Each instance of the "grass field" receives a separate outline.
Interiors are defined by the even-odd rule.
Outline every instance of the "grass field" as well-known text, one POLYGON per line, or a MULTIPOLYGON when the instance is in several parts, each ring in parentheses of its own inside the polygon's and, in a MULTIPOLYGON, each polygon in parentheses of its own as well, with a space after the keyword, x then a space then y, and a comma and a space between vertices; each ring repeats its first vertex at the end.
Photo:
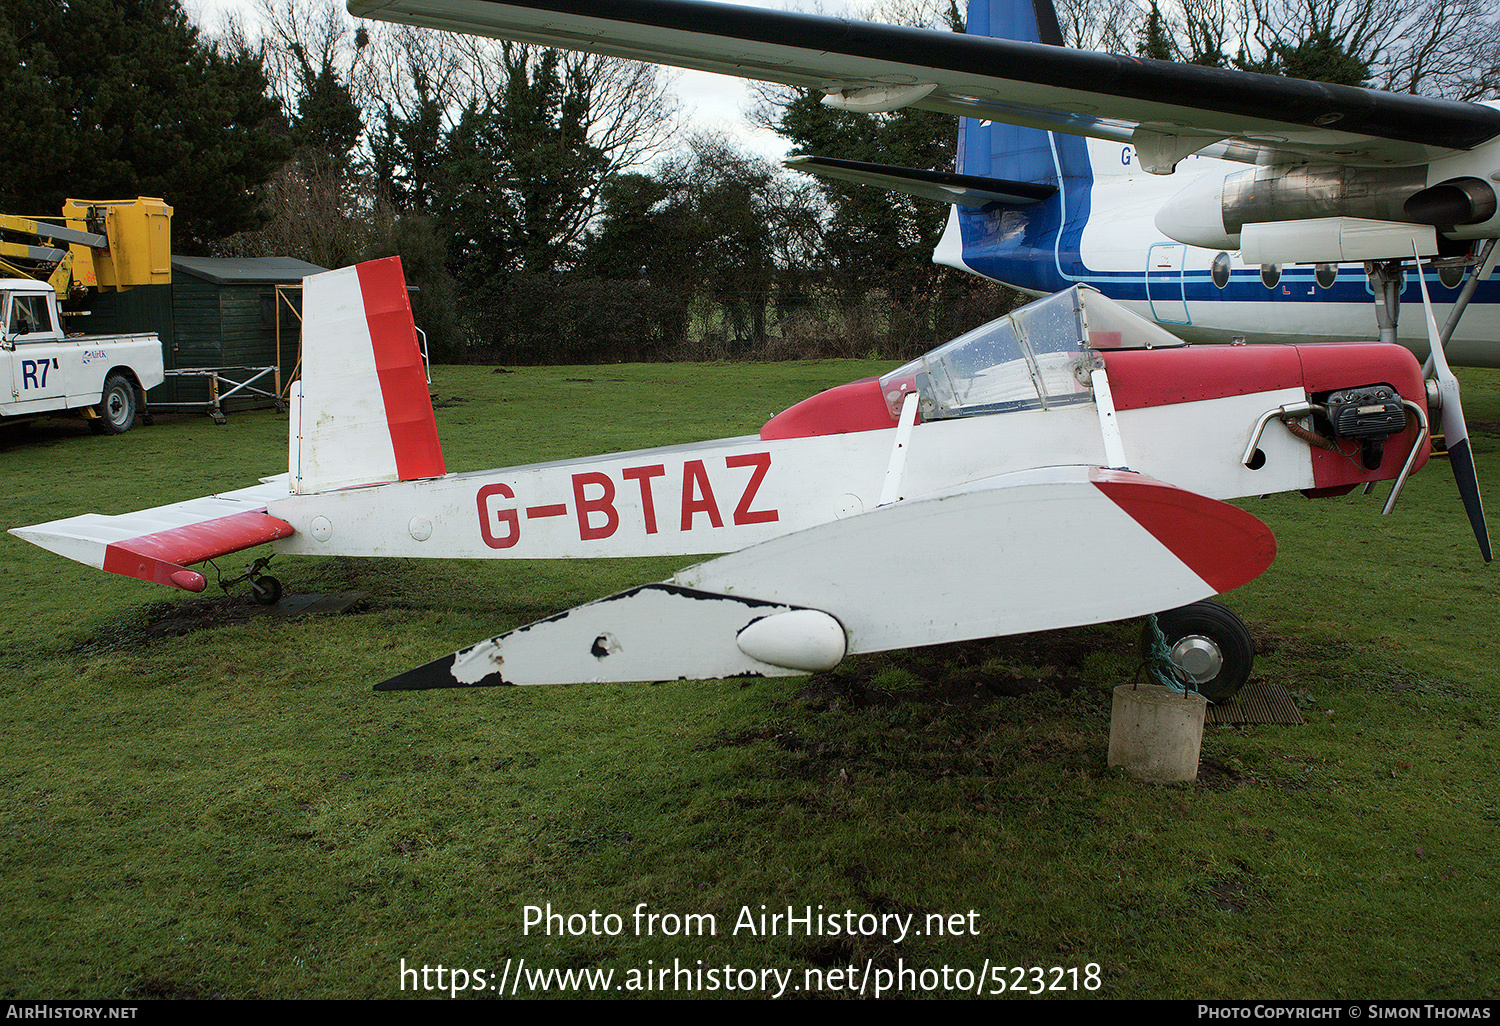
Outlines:
MULTIPOLYGON (((0 995, 12 998, 376 998, 430 994, 575 994, 589 984, 528 974, 586 970, 603 994, 842 996, 863 982, 936 997, 1017 988, 1090 998, 1476 998, 1492 996, 1500 946, 1495 849, 1500 660, 1493 573, 1481 564, 1444 464, 1415 476, 1394 516, 1379 517, 1379 495, 1315 501, 1283 495, 1243 503, 1276 531, 1281 555, 1272 570, 1226 600, 1253 625, 1260 650, 1254 679, 1287 685, 1304 709, 1305 727, 1209 728, 1197 784, 1143 786, 1106 767, 1110 688, 1135 672, 1134 623, 860 660, 813 679, 372 694, 371 683, 500 631, 625 586, 665 577, 688 560, 503 563, 279 559, 273 568, 290 593, 366 590, 370 598, 350 614, 300 619, 254 616, 248 602, 189 596, 79 566, 6 536, 0 616, 0 847, 7 927, 0 935, 0 995), (760 920, 792 908, 813 930, 760 920)), ((437 417, 450 470, 462 471, 754 431, 767 416, 818 389, 886 368, 854 361, 798 364, 436 369, 437 417)), ((204 418, 168 417, 118 438, 93 438, 75 421, 0 432, 0 527, 16 527, 85 511, 118 512, 247 484, 285 468, 285 418, 268 411, 235 415, 221 428, 204 418)), ((1462 371, 1481 480, 1500 485, 1500 375, 1462 371)))

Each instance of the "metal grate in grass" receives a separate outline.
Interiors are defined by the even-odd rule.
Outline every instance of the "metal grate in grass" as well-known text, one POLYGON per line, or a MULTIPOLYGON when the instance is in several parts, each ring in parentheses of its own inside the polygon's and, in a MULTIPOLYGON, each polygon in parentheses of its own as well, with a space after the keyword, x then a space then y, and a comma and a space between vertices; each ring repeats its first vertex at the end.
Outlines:
POLYGON ((1206 722, 1223 725, 1246 724, 1269 724, 1302 725, 1304 721, 1291 694, 1283 685, 1257 685, 1252 683, 1247 685, 1233 701, 1225 704, 1209 704, 1206 713, 1206 722))

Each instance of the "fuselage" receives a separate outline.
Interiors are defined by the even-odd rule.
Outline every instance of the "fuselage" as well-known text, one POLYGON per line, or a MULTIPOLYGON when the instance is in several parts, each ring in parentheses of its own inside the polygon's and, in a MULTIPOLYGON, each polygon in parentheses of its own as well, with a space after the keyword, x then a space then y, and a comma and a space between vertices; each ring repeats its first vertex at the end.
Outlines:
MULTIPOLYGON (((981 210, 954 207, 935 259, 1038 296, 1086 283, 1190 341, 1298 343, 1374 339, 1378 333, 1373 295, 1363 263, 1247 267, 1238 252, 1190 246, 1167 237, 1155 224, 1158 212, 1197 179, 1241 172, 1246 165, 1197 155, 1184 159, 1171 176, 1146 173, 1130 145, 1027 130, 1028 147, 1017 166, 995 167, 1058 186, 1056 196, 1031 206, 981 210)), ((1451 363, 1470 366, 1500 366, 1500 281, 1493 276, 1481 281, 1446 350, 1451 363)), ((1397 340, 1421 357, 1427 354, 1428 340, 1417 283, 1408 271, 1397 340)), ((1460 277, 1426 273, 1438 323, 1443 323, 1462 285, 1460 277)), ((972 145, 966 154, 971 165, 987 155, 972 145)))

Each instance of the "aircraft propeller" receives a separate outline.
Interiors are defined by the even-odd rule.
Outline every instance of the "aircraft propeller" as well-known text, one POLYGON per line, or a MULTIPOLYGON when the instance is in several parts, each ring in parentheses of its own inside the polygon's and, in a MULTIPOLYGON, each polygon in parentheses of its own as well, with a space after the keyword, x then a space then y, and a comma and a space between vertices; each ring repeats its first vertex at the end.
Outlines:
POLYGON ((1475 466, 1460 401, 1460 387, 1447 362, 1429 297, 1420 257, 1413 246, 1426 318, 1441 421, 1447 452, 1464 507, 1485 562, 1491 562, 1492 553, 1475 466))

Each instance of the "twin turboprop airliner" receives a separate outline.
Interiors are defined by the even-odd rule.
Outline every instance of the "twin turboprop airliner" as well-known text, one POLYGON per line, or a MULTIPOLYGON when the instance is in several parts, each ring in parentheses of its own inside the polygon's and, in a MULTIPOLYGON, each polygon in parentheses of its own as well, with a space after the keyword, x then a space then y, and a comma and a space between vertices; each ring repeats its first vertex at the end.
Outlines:
POLYGON ((618 56, 818 90, 831 107, 872 113, 914 106, 959 116, 959 158, 954 174, 849 162, 831 154, 792 161, 803 170, 940 199, 953 205, 936 259, 1038 296, 1087 284, 1191 341, 1311 342, 1379 337, 1427 354, 1428 334, 1419 311, 1402 321, 1401 302, 1419 303, 1412 246, 1422 257, 1449 361, 1456 364, 1500 366, 1500 281, 1493 276, 1500 225, 1500 106, 1451 101, 1064 48, 1051 0, 970 0, 966 35, 689 0, 348 0, 355 15, 618 56))

